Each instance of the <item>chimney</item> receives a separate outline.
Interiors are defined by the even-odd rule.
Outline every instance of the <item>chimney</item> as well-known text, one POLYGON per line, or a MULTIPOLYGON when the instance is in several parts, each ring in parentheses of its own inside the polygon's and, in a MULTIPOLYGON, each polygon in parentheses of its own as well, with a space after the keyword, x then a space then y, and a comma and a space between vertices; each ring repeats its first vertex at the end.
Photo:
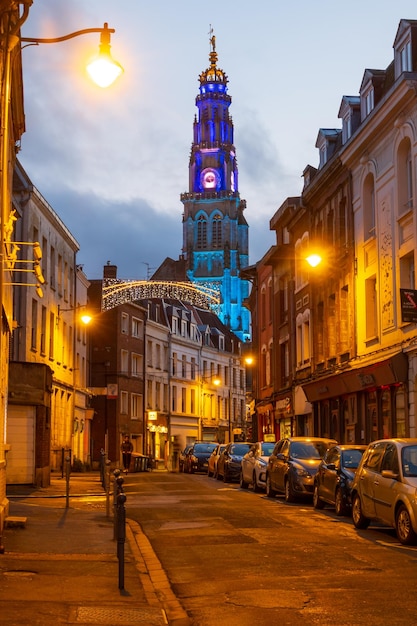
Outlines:
POLYGON ((104 265, 103 272, 103 278, 106 279, 116 279, 117 277, 117 266, 115 265, 111 265, 109 260, 105 266, 104 265))

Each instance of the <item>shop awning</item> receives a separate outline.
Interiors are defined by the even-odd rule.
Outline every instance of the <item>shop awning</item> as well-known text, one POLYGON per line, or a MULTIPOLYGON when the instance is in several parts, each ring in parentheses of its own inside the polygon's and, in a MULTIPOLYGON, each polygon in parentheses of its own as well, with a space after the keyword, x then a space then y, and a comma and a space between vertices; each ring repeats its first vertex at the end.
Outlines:
POLYGON ((308 401, 312 402, 357 392, 366 389, 370 389, 393 384, 403 383, 407 382, 408 362, 407 356, 403 352, 399 352, 388 359, 374 363, 361 367, 354 368, 329 376, 324 376, 302 385, 308 401))

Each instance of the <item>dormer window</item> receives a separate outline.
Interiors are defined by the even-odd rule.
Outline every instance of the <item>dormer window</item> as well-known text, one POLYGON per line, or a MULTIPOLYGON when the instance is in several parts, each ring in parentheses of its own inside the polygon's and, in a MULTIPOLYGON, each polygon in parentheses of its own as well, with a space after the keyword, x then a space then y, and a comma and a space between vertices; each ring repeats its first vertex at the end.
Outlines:
POLYGON ((400 62, 401 72, 411 72, 412 70, 411 44, 409 40, 401 49, 399 52, 400 54, 400 62))
POLYGON ((398 29, 393 46, 394 48, 394 57, 395 79, 398 79, 401 74, 405 72, 413 72, 413 40, 415 40, 417 30, 415 21, 401 20, 398 29))
POLYGON ((360 124, 360 98, 357 96, 348 96, 344 95, 342 99, 338 115, 338 117, 342 119, 342 143, 343 145, 349 140, 360 124))
POLYGON ((374 108, 374 91, 373 87, 370 87, 370 88, 366 94, 364 94, 365 112, 365 116, 368 116, 374 108))

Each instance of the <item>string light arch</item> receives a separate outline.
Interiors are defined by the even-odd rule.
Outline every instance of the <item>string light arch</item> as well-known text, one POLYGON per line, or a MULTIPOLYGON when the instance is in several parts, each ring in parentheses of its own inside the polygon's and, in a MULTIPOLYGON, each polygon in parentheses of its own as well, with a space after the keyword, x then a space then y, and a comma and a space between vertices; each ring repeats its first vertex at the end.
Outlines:
POLYGON ((216 311, 220 303, 220 290, 213 288, 212 283, 209 287, 201 283, 197 285, 190 282, 156 281, 109 279, 104 279, 102 291, 102 310, 105 311, 125 303, 143 299, 154 298, 164 298, 177 299, 202 308, 216 311))

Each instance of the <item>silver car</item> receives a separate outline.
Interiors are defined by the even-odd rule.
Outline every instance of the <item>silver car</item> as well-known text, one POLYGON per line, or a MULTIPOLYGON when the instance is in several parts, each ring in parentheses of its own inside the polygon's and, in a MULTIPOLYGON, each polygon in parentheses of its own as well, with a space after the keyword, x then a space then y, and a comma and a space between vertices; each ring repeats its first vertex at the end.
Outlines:
POLYGON ((247 489, 250 484, 255 491, 265 490, 266 486, 266 470, 269 457, 272 452, 276 442, 258 442, 253 444, 249 452, 243 457, 241 466, 240 485, 242 489, 247 489))
POLYGON ((404 545, 417 543, 417 439, 398 438, 380 440, 370 443, 362 458, 353 482, 351 495, 352 499, 352 516, 355 527, 359 529, 366 529, 373 519, 395 528, 398 539, 404 545))

